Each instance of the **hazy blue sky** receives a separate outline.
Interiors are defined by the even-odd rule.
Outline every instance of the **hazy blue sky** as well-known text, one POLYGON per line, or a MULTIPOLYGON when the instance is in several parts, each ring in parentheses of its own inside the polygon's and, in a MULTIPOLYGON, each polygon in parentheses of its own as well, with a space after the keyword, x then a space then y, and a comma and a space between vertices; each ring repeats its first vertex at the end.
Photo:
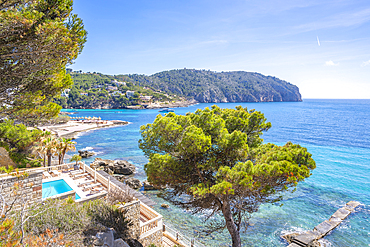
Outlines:
POLYGON ((88 33, 88 40, 82 53, 71 67, 75 70, 94 71, 109 74, 128 74, 135 73, 148 75, 165 70, 185 68, 208 69, 214 71, 250 71, 274 76, 297 85, 304 98, 370 98, 370 0, 272 0, 257 1, 247 0, 125 0, 74 0, 74 10, 83 20, 88 33))

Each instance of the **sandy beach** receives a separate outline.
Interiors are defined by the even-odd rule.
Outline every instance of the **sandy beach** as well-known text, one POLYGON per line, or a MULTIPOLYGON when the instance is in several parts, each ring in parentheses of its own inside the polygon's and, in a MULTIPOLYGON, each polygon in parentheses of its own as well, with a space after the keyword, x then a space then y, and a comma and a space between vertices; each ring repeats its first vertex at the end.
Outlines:
POLYGON ((117 120, 103 121, 75 121, 71 120, 64 124, 54 125, 49 125, 39 126, 38 128, 41 130, 49 131, 51 132, 59 137, 72 138, 73 140, 78 133, 101 128, 105 128, 128 124, 128 122, 126 121, 117 120))

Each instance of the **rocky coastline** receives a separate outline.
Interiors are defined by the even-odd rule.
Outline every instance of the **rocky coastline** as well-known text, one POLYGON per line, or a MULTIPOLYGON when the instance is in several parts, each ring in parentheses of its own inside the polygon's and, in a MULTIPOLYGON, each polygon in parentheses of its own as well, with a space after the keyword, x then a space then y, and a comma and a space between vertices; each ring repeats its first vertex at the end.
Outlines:
POLYGON ((134 189, 139 189, 144 186, 144 190, 155 190, 160 189, 152 185, 147 181, 142 182, 138 179, 137 179, 132 176, 136 172, 136 167, 128 161, 124 160, 112 160, 99 158, 95 158, 95 159, 90 165, 91 168, 98 170, 102 170, 109 174, 109 175, 113 176, 118 180, 125 184, 134 189))

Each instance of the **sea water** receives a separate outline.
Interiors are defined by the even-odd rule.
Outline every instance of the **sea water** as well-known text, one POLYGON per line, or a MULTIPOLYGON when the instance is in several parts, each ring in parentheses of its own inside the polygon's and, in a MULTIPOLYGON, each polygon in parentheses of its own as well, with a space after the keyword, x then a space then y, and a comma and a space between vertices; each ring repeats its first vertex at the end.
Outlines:
MULTIPOLYGON (((250 221, 251 226, 241 234, 243 246, 287 246, 281 235, 288 232, 312 230, 315 226, 327 219, 340 207, 344 206, 347 201, 355 200, 363 204, 336 229, 325 238, 324 242, 329 246, 345 247, 360 246, 370 246, 370 100, 312 100, 306 99, 302 102, 248 103, 216 103, 222 108, 233 108, 238 105, 263 112, 268 120, 272 124, 272 128, 263 135, 264 141, 282 145, 289 141, 305 146, 312 153, 317 165, 311 177, 298 185, 296 192, 286 194, 281 206, 273 204, 262 205, 259 211, 253 215, 250 221)), ((130 121, 129 125, 96 130, 80 134, 77 140, 77 150, 84 149, 89 149, 98 153, 98 157, 106 159, 125 159, 136 165, 137 171, 134 176, 144 181, 146 177, 143 167, 147 161, 138 147, 138 141, 140 137, 140 126, 152 122, 159 113, 158 110, 124 110, 67 110, 76 112, 75 116, 94 116, 109 120, 121 120, 130 121)), ((206 229, 205 215, 195 215, 171 205, 169 209, 160 208, 161 203, 169 203, 158 197, 156 192, 148 192, 145 194, 157 203, 155 209, 164 216, 165 223, 191 238, 195 238, 207 246, 231 246, 231 240, 227 230, 207 235, 202 231, 206 229)), ((183 108, 174 108, 176 114, 183 114, 194 111, 199 108, 203 109, 214 105, 205 103, 183 108)), ((90 163, 96 156, 85 160, 90 163)))

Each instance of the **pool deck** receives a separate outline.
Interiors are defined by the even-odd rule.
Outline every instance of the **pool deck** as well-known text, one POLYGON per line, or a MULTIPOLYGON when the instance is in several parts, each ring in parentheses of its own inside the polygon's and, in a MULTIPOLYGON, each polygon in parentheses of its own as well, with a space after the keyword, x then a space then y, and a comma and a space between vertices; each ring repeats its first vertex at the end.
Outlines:
MULTIPOLYGON (((42 180, 43 183, 60 180, 63 179, 72 189, 74 191, 83 199, 88 198, 91 194, 92 196, 92 192, 89 188, 86 191, 82 190, 85 188, 81 186, 77 186, 79 185, 93 179, 88 173, 80 173, 85 175, 84 177, 76 179, 73 179, 73 178, 70 172, 60 172, 60 174, 56 176, 50 178, 46 178, 42 180)), ((96 182, 93 181, 86 183, 85 187, 96 182)), ((103 189, 103 191, 101 193, 105 191, 103 189)))

